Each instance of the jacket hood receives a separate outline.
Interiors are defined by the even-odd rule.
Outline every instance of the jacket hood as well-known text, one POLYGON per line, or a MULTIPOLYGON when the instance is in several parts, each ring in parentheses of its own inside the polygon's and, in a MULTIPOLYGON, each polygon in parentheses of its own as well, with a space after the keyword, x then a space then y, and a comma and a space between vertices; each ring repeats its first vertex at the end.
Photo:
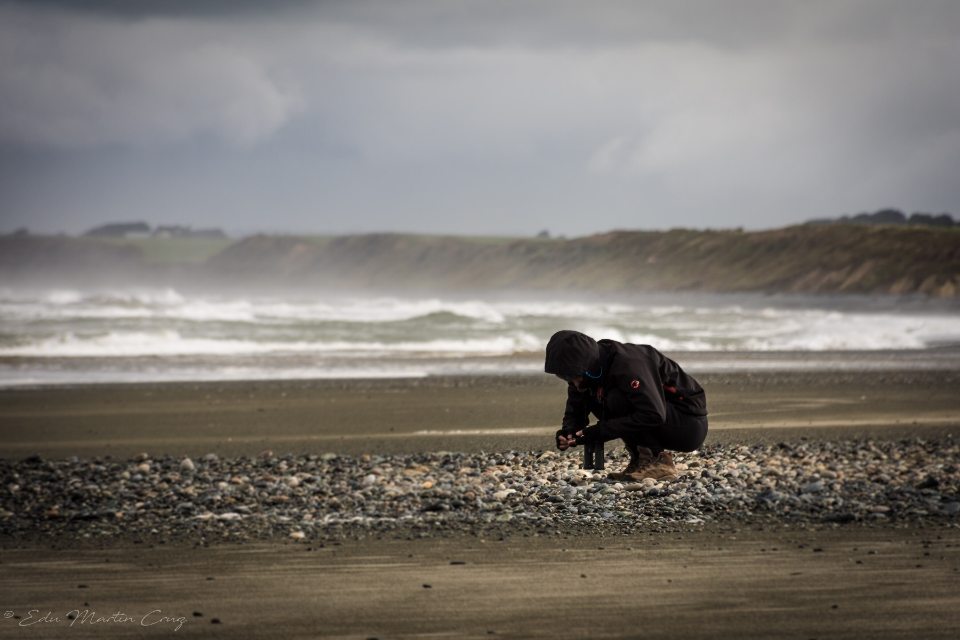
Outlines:
POLYGON ((581 376, 588 372, 598 373, 600 368, 600 353, 598 343, 590 337, 580 332, 569 330, 561 330, 553 335, 546 346, 545 373, 563 376, 581 376))

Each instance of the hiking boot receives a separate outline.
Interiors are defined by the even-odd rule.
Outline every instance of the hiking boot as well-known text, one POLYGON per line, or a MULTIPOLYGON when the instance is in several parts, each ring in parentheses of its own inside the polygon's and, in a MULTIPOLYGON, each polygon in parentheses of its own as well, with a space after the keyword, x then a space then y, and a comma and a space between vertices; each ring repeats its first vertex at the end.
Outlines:
POLYGON ((677 472, 672 455, 669 451, 662 451, 654 461, 636 473, 632 474, 632 479, 638 479, 651 478, 657 480, 672 480, 677 478, 677 472))
POLYGON ((615 472, 608 474, 608 478, 614 480, 633 480, 635 475, 654 462, 655 459, 650 449, 627 443, 625 446, 630 455, 630 459, 626 468, 621 472, 615 472))

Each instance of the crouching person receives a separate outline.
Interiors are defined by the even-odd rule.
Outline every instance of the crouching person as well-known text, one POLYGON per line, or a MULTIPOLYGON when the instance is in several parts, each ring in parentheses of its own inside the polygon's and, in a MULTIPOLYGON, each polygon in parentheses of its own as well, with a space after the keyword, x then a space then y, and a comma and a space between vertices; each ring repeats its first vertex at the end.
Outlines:
POLYGON ((676 363, 651 346, 622 343, 605 339, 598 341, 576 331, 562 330, 552 336, 546 348, 545 372, 556 375, 568 384, 566 406, 561 428, 556 435, 556 445, 561 451, 576 445, 622 439, 630 456, 629 464, 622 472, 609 474, 609 478, 618 480, 675 479, 676 471, 671 451, 693 451, 702 445, 708 429, 705 392, 698 382, 676 363), (599 421, 588 427, 591 412, 599 421))

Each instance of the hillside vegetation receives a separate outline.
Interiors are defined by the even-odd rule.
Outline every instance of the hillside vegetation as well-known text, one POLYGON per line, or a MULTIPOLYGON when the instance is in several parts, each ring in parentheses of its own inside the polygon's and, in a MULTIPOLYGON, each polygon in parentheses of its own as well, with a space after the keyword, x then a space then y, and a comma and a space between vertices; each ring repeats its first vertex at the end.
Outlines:
MULTIPOLYGON (((495 238, 377 234, 330 237, 284 236, 253 236, 233 243, 196 265, 203 252, 183 254, 184 261, 174 264, 166 254, 163 261, 136 244, 93 243, 89 239, 17 237, 0 237, 0 274, 42 272, 68 277, 86 271, 107 269, 139 280, 181 278, 192 284, 277 288, 409 290, 500 290, 675 291, 799 293, 810 294, 918 294, 955 299, 960 293, 960 230, 913 226, 806 225, 759 232, 674 230, 663 232, 619 231, 573 239, 495 238)), ((205 245, 210 253, 218 247, 205 245)))
POLYGON ((937 297, 956 297, 960 286, 960 232, 920 227, 899 228, 834 225, 830 226, 800 226, 761 232, 676 230, 665 232, 620 231, 574 239, 504 239, 497 241, 467 238, 379 234, 313 240, 295 237, 255 236, 236 243, 210 260, 209 268, 222 274, 240 274, 253 280, 278 279, 338 287, 494 289, 562 289, 668 291, 924 294, 937 297))
POLYGON ((81 239, 88 243, 107 244, 119 247, 131 247, 137 250, 146 264, 169 265, 195 264, 204 262, 230 245, 233 241, 225 237, 171 237, 167 238, 152 236, 150 237, 118 238, 104 237, 88 237, 81 239))

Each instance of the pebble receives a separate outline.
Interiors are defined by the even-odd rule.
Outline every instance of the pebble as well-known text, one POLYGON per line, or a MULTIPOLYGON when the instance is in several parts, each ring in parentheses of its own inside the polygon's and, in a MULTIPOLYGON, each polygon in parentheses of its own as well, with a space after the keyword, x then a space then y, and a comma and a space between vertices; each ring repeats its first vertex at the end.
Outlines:
POLYGON ((824 489, 824 483, 821 481, 817 481, 807 484, 802 487, 801 492, 805 494, 816 493, 822 492, 824 489))
MULTIPOLYGON (((420 537, 486 532, 630 532, 697 527, 709 522, 772 523, 891 526, 938 522, 960 527, 960 465, 944 463, 960 458, 960 448, 949 436, 936 440, 860 440, 704 447, 699 452, 676 454, 679 477, 673 481, 613 482, 606 473, 581 470, 579 451, 564 454, 548 451, 481 453, 430 452, 398 455, 283 455, 266 452, 256 457, 222 457, 211 453, 194 459, 142 454, 128 460, 38 459, 0 460, 0 536, 30 542, 44 536, 109 537, 243 541, 261 539, 334 539, 381 534, 420 537)), ((618 470, 628 462, 622 448, 607 455, 608 470, 618 470)))

